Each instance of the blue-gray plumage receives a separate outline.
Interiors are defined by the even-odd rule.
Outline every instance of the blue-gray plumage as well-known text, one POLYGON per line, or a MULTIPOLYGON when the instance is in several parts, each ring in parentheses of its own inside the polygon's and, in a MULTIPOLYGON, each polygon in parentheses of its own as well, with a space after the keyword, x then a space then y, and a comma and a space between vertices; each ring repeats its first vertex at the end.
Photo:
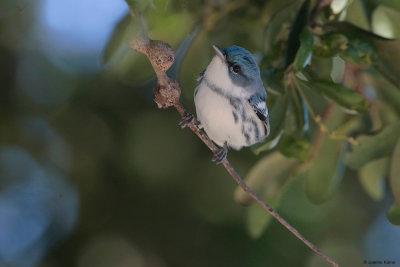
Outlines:
POLYGON ((216 54, 205 70, 200 75, 195 92, 195 101, 197 117, 208 136, 218 145, 222 147, 225 152, 217 155, 219 162, 226 154, 226 150, 228 146, 238 150, 244 146, 249 146, 263 140, 269 133, 269 125, 268 110, 265 102, 266 92, 261 80, 259 69, 252 55, 244 48, 237 46, 231 46, 221 49, 214 46, 216 54))

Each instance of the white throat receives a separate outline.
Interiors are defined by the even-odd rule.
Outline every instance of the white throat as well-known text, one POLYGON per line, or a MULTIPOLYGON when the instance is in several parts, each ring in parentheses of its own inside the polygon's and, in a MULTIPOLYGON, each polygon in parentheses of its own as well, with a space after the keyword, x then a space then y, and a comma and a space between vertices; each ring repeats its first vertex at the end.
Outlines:
POLYGON ((251 93, 244 88, 238 86, 233 83, 229 75, 228 65, 217 55, 215 55, 205 71, 204 76, 208 82, 214 85, 220 89, 225 95, 234 97, 239 98, 243 98, 250 97, 251 93))

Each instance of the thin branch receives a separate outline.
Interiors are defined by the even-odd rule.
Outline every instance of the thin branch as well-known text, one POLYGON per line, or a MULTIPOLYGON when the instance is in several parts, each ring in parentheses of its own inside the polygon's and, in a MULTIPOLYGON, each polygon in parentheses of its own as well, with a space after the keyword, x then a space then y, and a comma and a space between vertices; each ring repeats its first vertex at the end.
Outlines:
MULTIPOLYGON (((289 72, 287 75, 287 83, 290 85, 294 86, 294 87, 299 93, 304 101, 309 112, 311 116, 315 122, 319 127, 319 131, 320 131, 322 135, 324 133, 328 135, 331 139, 344 140, 350 143, 355 146, 359 145, 359 143, 353 137, 345 135, 339 135, 334 131, 330 131, 326 125, 325 123, 325 119, 320 116, 321 115, 316 115, 311 106, 306 96, 301 87, 296 79, 295 74, 294 72, 289 72)), ((327 108, 327 109, 331 109, 333 106, 331 102, 327 108)))
MULTIPOLYGON (((166 71, 172 64, 174 60, 174 53, 172 49, 168 44, 161 41, 157 41, 151 40, 146 37, 135 39, 131 44, 131 48, 144 54, 147 56, 151 63, 157 76, 157 84, 153 90, 154 100, 157 104, 159 108, 167 108, 171 106, 174 106, 181 116, 185 116, 186 110, 179 101, 181 90, 178 82, 167 76, 166 71)), ((221 162, 228 172, 242 189, 246 192, 272 216, 317 254, 324 258, 327 262, 336 267, 338 264, 322 252, 313 244, 309 241, 284 219, 269 205, 266 203, 245 183, 226 158, 221 162)), ((217 147, 207 135, 199 128, 194 120, 186 124, 207 146, 214 154, 217 150, 217 147)))
MULTIPOLYGON (((313 146, 307 160, 309 162, 313 161, 317 154, 317 153, 320 148, 321 147, 324 135, 324 132, 319 128, 313 144, 313 146)), ((332 113, 333 109, 333 104, 334 103, 330 102, 324 112, 321 118, 321 122, 324 123, 325 123, 328 118, 332 113)))

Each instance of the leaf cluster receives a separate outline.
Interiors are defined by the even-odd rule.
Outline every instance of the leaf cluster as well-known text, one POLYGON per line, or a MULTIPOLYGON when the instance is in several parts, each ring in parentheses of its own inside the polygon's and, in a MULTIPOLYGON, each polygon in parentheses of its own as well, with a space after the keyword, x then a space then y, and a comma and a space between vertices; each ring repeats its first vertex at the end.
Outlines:
MULTIPOLYGON (((302 179, 308 199, 315 204, 320 204, 328 200, 339 187, 346 171, 357 171, 361 185, 374 200, 381 200, 386 196, 385 181, 388 177, 390 190, 395 199, 388 212, 388 219, 394 224, 399 224, 400 196, 400 176, 398 171, 400 138, 399 118, 400 114, 394 107, 400 105, 397 98, 400 94, 400 57, 400 40, 384 38, 373 32, 371 27, 363 28, 344 20, 342 15, 346 12, 351 3, 335 14, 332 4, 322 8, 311 1, 306 0, 300 6, 295 16, 290 16, 286 9, 281 11, 287 14, 287 19, 291 24, 289 35, 282 34, 280 39, 273 35, 282 24, 282 18, 277 15, 270 20, 265 29, 264 45, 267 49, 261 65, 264 81, 269 87, 272 108, 270 112, 272 131, 265 143, 254 146, 253 150, 257 153, 273 150, 261 159, 248 173, 247 182, 257 181, 259 192, 278 209, 281 200, 288 190, 287 186, 275 186, 277 180, 282 184, 290 183, 295 179, 302 179), (275 173, 273 168, 266 168, 267 163, 275 160, 277 151, 284 155, 274 166, 280 166, 280 173, 275 173), (388 102, 381 90, 388 91, 396 97, 388 102), (288 157, 297 160, 297 165, 286 163, 288 157), (385 116, 385 112, 390 112, 394 117, 385 116), (259 166, 260 162, 264 162, 264 170, 259 166), (284 53, 280 53, 282 45, 284 53)), ((257 220, 261 214, 249 211, 248 230, 254 236, 259 236, 268 224, 269 220, 257 220)), ((365 9, 372 12, 380 6, 377 2, 371 1, 372 9, 365 9)), ((366 12, 365 17, 372 24, 371 16, 366 12)), ((399 13, 398 6, 389 5, 399 13)))
MULTIPOLYGON (((396 20, 400 19, 400 7, 397 1, 377 1, 373 0, 353 1, 312 1, 283 1, 281 6, 253 3, 253 8, 243 9, 244 1, 234 1, 223 4, 209 3, 203 6, 194 1, 184 12, 168 14, 171 24, 185 21, 185 25, 171 29, 163 27, 165 20, 158 19, 160 2, 127 1, 136 16, 152 17, 151 25, 145 24, 150 33, 179 47, 176 61, 172 68, 175 77, 191 68, 191 73, 202 70, 207 63, 207 57, 190 53, 193 47, 207 47, 209 38, 219 44, 223 39, 227 46, 233 42, 240 46, 243 39, 250 39, 260 63, 261 74, 268 93, 267 101, 270 112, 271 133, 266 141, 251 148, 256 155, 264 155, 249 171, 246 179, 249 185, 262 195, 277 209, 295 180, 301 180, 310 201, 317 204, 325 203, 337 190, 347 172, 357 173, 361 186, 372 199, 381 201, 385 196, 387 183, 395 199, 387 215, 392 224, 400 224, 400 171, 397 166, 400 161, 400 46, 399 33, 395 31, 396 20), (230 24, 229 20, 233 15, 243 18, 241 26, 230 24), (222 34, 216 35, 221 32, 235 33, 236 38, 222 34), (381 16, 390 18, 382 22, 381 16), (254 31, 256 24, 262 27, 254 31), (177 30, 174 34, 165 34, 177 30), (188 60, 182 61, 184 55, 188 60), (191 31, 191 35, 183 35, 191 31)), ((126 17, 121 20, 106 49, 105 60, 112 60, 123 41, 121 36, 137 28, 137 20, 126 17)), ((259 236, 268 225, 269 219, 258 220, 261 213, 251 207, 248 214, 248 230, 253 237, 259 236)), ((239 187, 234 196, 241 204, 251 204, 239 187)), ((194 88, 192 81, 182 80, 182 84, 194 88)), ((137 68, 139 60, 131 60, 137 68)))

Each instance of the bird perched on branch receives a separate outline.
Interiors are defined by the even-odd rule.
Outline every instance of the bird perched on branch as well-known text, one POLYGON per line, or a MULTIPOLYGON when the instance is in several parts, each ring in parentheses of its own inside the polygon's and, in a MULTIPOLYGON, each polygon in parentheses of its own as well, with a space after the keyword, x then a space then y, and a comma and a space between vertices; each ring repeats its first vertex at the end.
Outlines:
POLYGON ((226 157, 227 153, 228 147, 238 150, 245 146, 250 146, 263 140, 269 133, 270 129, 268 111, 265 100, 266 96, 266 92, 261 80, 259 68, 250 52, 243 48, 238 46, 230 46, 223 49, 213 46, 216 53, 208 66, 200 75, 194 96, 197 116, 201 126, 212 141, 216 144, 221 147, 214 155, 213 161, 219 163, 226 157))

